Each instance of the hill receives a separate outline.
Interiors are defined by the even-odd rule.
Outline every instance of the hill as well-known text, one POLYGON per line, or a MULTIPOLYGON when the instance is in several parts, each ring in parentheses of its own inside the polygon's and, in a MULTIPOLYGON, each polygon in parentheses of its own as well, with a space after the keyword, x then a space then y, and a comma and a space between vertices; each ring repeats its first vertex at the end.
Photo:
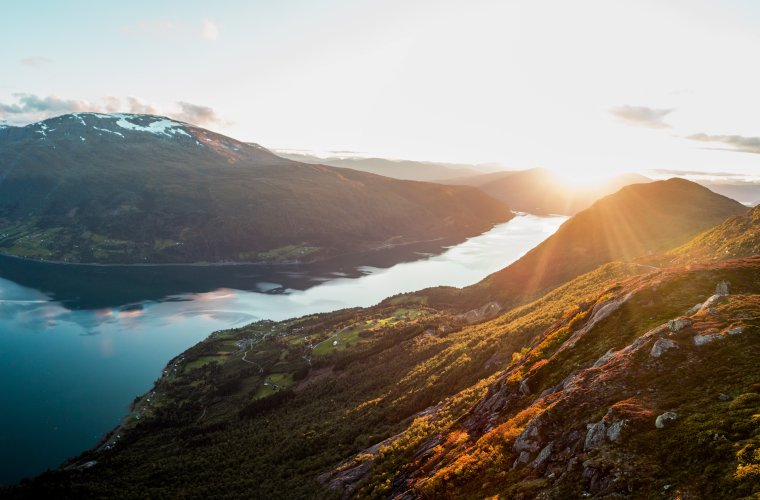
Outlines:
POLYGON ((448 163, 415 161, 407 160, 395 160, 380 158, 346 157, 331 157, 323 158, 309 154, 279 151, 276 153, 282 157, 305 163, 326 165, 357 170, 399 179, 434 182, 440 182, 459 178, 476 176, 484 173, 475 165, 448 163))
MULTIPOLYGON (((760 378, 755 366, 760 350, 760 258, 747 246, 731 260, 701 260, 700 244, 690 244, 677 253, 689 264, 662 268, 634 263, 611 262, 570 280, 530 303, 500 311, 492 318, 432 307, 415 293, 391 298, 372 308, 345 310, 274 323, 265 321, 215 334, 171 361, 151 393, 135 401, 129 417, 98 447, 63 467, 5 492, 6 496, 54 495, 58 498, 119 495, 123 497, 224 495, 275 498, 448 498, 500 496, 510 498, 577 498, 591 495, 682 498, 741 498, 759 494, 760 378)), ((705 233, 717 240, 739 238, 738 225, 725 223, 705 233)), ((682 186, 684 181, 654 183, 654 193, 682 186)), ((760 220, 753 216, 730 219, 747 222, 746 230, 756 231, 760 220)), ((632 208, 619 199, 614 206, 632 208)))
POLYGON ((604 263, 619 260, 627 261, 638 257, 657 254, 686 242, 702 231, 718 224, 731 216, 744 214, 749 210, 738 202, 714 193, 698 184, 682 179, 675 178, 665 181, 631 185, 598 201, 563 224, 558 231, 516 262, 465 291, 469 303, 483 301, 485 297, 506 302, 514 301, 518 297, 529 297, 567 281, 604 263))
POLYGON ((490 195, 508 204, 515 210, 538 214, 559 214, 572 215, 587 208, 598 199, 615 192, 626 185, 649 182, 652 180, 637 174, 621 174, 606 180, 586 185, 573 185, 547 169, 536 168, 528 170, 490 173, 466 178, 453 179, 445 182, 451 184, 470 185, 478 188, 490 195))
POLYGON ((81 113, 66 115, 26 126, 0 128, 0 251, 7 254, 49 260, 105 263, 263 261, 317 260, 336 255, 423 240, 463 240, 512 217, 507 207, 473 189, 391 179, 356 171, 301 163, 278 157, 261 146, 246 144, 192 125, 150 115, 109 115, 81 113))

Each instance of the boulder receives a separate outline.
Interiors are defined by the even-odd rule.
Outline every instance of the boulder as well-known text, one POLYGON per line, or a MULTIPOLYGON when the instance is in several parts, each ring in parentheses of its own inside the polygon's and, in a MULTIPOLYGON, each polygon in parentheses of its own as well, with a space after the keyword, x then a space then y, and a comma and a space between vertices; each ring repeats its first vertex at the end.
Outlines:
POLYGON ((513 464, 512 469, 515 469, 519 464, 528 462, 530 458, 530 454, 526 451, 522 451, 517 458, 513 464))
POLYGON ((546 447, 544 447, 538 455, 530 465, 533 468, 538 468, 542 465, 548 460, 551 455, 554 442, 550 442, 546 447))
POLYGON ((716 333, 714 334, 695 335, 693 338, 693 341, 696 346, 701 346, 712 342, 721 339, 722 335, 716 333))
POLYGON ((617 442, 620 438, 622 430, 625 425, 625 420, 620 420, 612 423, 606 431, 606 435, 609 440, 613 442, 617 442))
POLYGON ((673 340, 665 338, 661 338, 654 343, 652 348, 650 352, 650 356, 654 358, 659 358, 665 351, 669 349, 678 348, 678 346, 673 340))
POLYGON ((731 328, 726 332, 731 335, 735 335, 743 333, 744 329, 744 327, 742 326, 739 326, 731 328))
POLYGON ((703 304, 699 312, 710 312, 713 306, 724 298, 724 296, 716 294, 708 298, 703 304))
POLYGON ((729 287, 730 283, 729 282, 724 280, 724 281, 719 282, 716 287, 715 294, 720 296, 724 296, 724 297, 729 295, 729 287))
POLYGON ((690 316, 697 313, 702 307, 703 303, 697 303, 685 313, 686 316, 690 316))
POLYGON ((610 349, 595 362, 593 366, 595 368, 603 365, 609 361, 616 352, 614 349, 610 349))
POLYGON ((606 427, 605 422, 601 421, 593 424, 587 424, 587 432, 584 444, 584 452, 598 447, 604 442, 606 434, 606 427))
POLYGON ((513 446, 513 450, 517 452, 527 451, 532 453, 539 450, 540 446, 537 441, 538 435, 538 429, 533 425, 529 425, 517 438, 513 446))
POLYGON ((718 395, 718 399, 721 401, 728 401, 732 399, 731 396, 722 393, 718 395))
POLYGON ((528 378, 525 378, 521 380, 519 387, 520 392, 524 395, 529 395, 531 392, 529 387, 527 383, 528 378))
POLYGON ((683 317, 668 321, 668 327, 672 332, 676 332, 681 330, 691 325, 691 320, 683 317))
POLYGON ((669 411, 662 414, 657 417, 655 423, 656 428, 660 429, 665 428, 668 422, 673 421, 677 419, 677 414, 669 411))

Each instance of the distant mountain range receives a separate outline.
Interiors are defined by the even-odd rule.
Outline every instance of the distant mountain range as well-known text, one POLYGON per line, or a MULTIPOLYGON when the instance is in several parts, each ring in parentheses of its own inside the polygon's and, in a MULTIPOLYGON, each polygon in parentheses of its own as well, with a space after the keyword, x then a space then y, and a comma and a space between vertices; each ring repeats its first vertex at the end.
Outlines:
POLYGON ((475 295, 475 300, 491 297, 504 302, 511 302, 517 297, 525 298, 540 292, 545 292, 579 275, 592 270, 602 264, 616 260, 629 261, 637 257, 654 255, 687 242, 701 232, 718 224, 730 217, 744 215, 749 209, 736 201, 715 193, 700 185, 683 179, 674 178, 669 180, 626 186, 615 193, 601 199, 569 220, 555 233, 512 265, 490 276, 467 292, 475 295))
POLYGON ((321 157, 310 154, 281 151, 277 151, 277 155, 296 161, 313 164, 320 164, 352 169, 404 180, 412 180, 432 182, 438 182, 465 177, 475 176, 494 170, 490 165, 474 165, 453 163, 427 162, 404 160, 396 160, 380 158, 346 157, 321 157))
MULTIPOLYGON (((278 152, 281 156, 306 163, 323 164, 369 172, 399 179, 420 180, 455 185, 467 185, 476 187, 505 203, 515 210, 537 214, 558 214, 571 215, 590 206, 593 202, 627 185, 653 181, 648 177, 633 173, 620 174, 586 185, 570 182, 548 169, 536 168, 521 170, 506 170, 494 164, 480 164, 476 165, 353 157, 322 157, 306 153, 278 152)), ((760 183, 738 181, 728 177, 723 180, 702 180, 694 181, 718 193, 738 201, 747 206, 753 206, 760 202, 760 183)), ((684 176, 694 175, 699 172, 668 171, 657 171, 658 175, 684 176)))
POLYGON ((760 387, 757 364, 760 348, 760 208, 750 209, 688 181, 673 179, 626 187, 573 216, 556 234, 512 265, 461 293, 450 293, 446 305, 427 291, 394 296, 371 308, 346 310, 278 322, 264 321, 213 335, 169 362, 171 374, 161 378, 148 395, 135 401, 131 414, 100 447, 71 460, 66 466, 3 492, 8 497, 54 496, 61 498, 119 495, 126 497, 177 497, 200 494, 266 498, 672 498, 754 498, 758 494, 760 387))
POLYGON ((157 116, 143 115, 79 113, 61 116, 22 127, 0 128, 0 253, 38 259, 87 263, 264 262, 309 261, 423 240, 463 240, 512 217, 508 207, 473 188, 397 180, 347 169, 301 163, 279 157, 261 146, 240 142, 205 129, 157 116))
POLYGON ((515 210, 538 214, 557 214, 572 215, 588 207, 597 200, 616 191, 625 186, 638 183, 651 182, 649 178, 636 174, 622 174, 587 185, 575 184, 561 178, 551 171, 542 168, 518 171, 499 172, 449 180, 447 184, 467 185, 476 187, 488 194, 506 203, 515 210))

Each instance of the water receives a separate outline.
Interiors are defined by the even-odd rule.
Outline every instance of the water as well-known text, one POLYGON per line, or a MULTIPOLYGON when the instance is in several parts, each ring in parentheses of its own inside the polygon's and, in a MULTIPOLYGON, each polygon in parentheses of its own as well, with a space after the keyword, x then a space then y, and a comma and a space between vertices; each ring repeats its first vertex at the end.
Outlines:
POLYGON ((0 256, 0 483, 11 483, 55 466, 90 447, 120 421, 134 397, 148 390, 168 360, 215 331, 263 319, 277 320, 347 307, 372 305, 391 295, 439 285, 467 286, 512 262, 554 232, 566 218, 522 215, 434 256, 418 252, 441 251, 440 244, 421 244, 412 255, 407 248, 314 266, 88 266, 36 263, 0 256), (387 267, 389 262, 416 259, 387 267))

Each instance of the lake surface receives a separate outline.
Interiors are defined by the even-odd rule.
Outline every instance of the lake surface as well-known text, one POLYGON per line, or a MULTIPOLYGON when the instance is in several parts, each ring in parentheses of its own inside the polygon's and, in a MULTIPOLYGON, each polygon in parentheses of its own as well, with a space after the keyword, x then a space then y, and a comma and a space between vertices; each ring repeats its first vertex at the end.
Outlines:
POLYGON ((451 248, 422 243, 414 254, 407 247, 380 254, 357 256, 341 262, 307 266, 90 266, 40 263, 0 256, 0 483, 11 483, 54 467, 94 445, 126 415, 130 401, 148 390, 170 359, 217 330, 239 326, 261 319, 278 320, 348 307, 370 306, 391 295, 439 285, 468 286, 512 262, 555 232, 566 217, 542 217, 524 214, 451 248), (387 267, 389 262, 416 259, 387 267))

